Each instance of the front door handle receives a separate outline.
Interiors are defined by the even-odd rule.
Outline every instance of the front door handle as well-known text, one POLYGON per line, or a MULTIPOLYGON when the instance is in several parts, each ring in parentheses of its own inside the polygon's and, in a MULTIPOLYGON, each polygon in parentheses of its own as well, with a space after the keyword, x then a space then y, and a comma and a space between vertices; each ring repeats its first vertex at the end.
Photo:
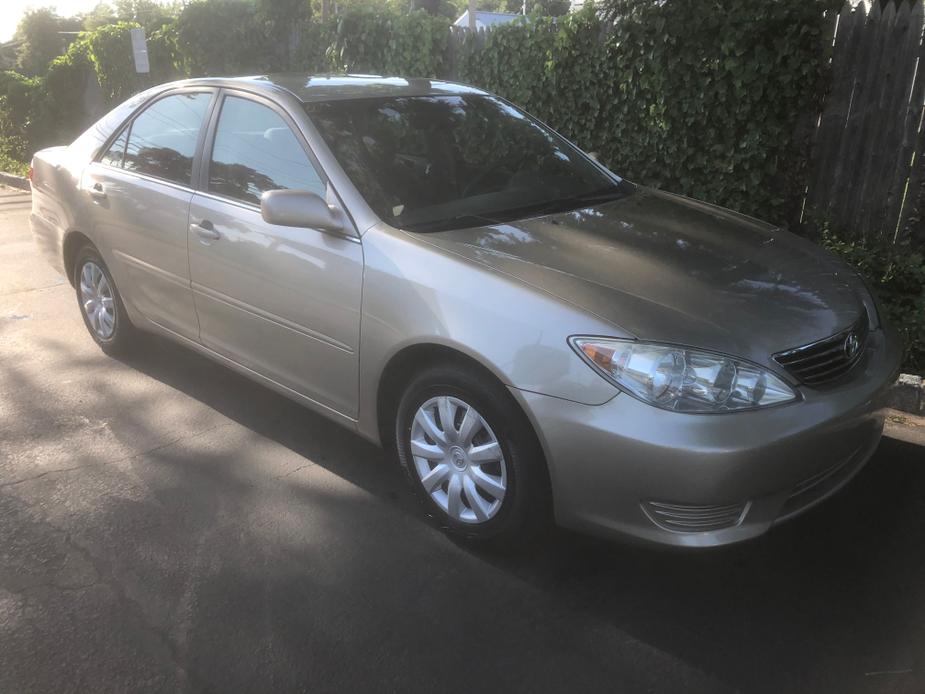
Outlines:
POLYGON ((200 238, 208 240, 217 240, 221 239, 221 233, 215 229, 211 221, 207 220, 203 220, 199 222, 191 225, 191 230, 195 232, 200 238))
POLYGON ((100 182, 95 182, 89 190, 89 193, 92 198, 101 200, 106 198, 107 196, 103 186, 100 182))

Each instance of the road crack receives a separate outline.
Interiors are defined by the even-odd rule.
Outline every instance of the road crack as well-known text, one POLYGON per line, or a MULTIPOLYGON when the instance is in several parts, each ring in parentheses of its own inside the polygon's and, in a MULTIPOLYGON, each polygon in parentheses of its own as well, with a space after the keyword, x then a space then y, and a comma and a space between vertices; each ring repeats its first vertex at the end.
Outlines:
POLYGON ((179 691, 191 690, 202 691, 206 689, 203 682, 189 670, 175 640, 170 636, 168 627, 155 624, 147 616, 141 603, 130 596, 111 573, 105 561, 97 557, 85 547, 74 540, 69 532, 60 529, 63 535, 64 542, 83 558, 93 569, 99 579, 96 584, 105 585, 115 596, 120 605, 129 613, 135 614, 143 628, 153 635, 166 650, 179 680, 179 691))
POLYGON ((117 465, 158 451, 186 440, 190 440, 232 424, 229 422, 217 425, 195 433, 178 437, 148 449, 131 454, 115 460, 101 463, 90 463, 45 471, 41 473, 10 482, 0 483, 0 489, 7 488, 44 478, 49 475, 59 474, 89 468, 117 465))
POLYGON ((0 484, 0 489, 14 486, 28 482, 37 480, 49 475, 58 474, 77 470, 85 467, 89 467, 92 465, 79 465, 66 468, 55 469, 46 471, 39 474, 13 481, 0 484))
POLYGON ((14 296, 27 293, 46 290, 64 285, 65 283, 63 280, 55 283, 38 287, 17 290, 9 292, 0 293, 0 297, 5 297, 14 296))
POLYGON ((297 467, 294 469, 287 472, 273 477, 274 480, 281 480, 289 477, 296 474, 301 471, 315 466, 318 464, 311 462, 297 467))

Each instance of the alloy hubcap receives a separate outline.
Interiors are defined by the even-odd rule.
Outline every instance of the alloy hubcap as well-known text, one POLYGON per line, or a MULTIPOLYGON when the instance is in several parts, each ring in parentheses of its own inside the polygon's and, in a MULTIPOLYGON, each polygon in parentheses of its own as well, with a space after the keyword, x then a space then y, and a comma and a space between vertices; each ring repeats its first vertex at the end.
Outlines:
POLYGON ((80 279, 80 301, 82 309, 93 332, 101 339, 109 339, 113 335, 115 327, 115 312, 112 288, 101 268, 92 261, 88 261, 82 267, 80 279))
POLYGON ((432 398, 421 405, 415 414, 411 429, 411 452, 418 477, 429 495, 450 517, 458 521, 475 524, 484 522, 496 515, 502 504, 507 489, 507 474, 506 465, 498 439, 484 418, 470 405, 455 397, 441 396, 432 398))

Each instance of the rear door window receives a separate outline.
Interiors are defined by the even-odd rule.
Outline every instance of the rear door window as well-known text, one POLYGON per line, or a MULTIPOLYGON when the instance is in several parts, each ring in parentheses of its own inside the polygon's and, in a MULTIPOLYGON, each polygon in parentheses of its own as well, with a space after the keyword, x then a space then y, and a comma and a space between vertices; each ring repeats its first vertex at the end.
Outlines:
POLYGON ((224 99, 217 125, 209 169, 209 190, 220 195, 252 204, 259 204, 261 194, 269 190, 292 189, 311 191, 323 197, 325 193, 325 184, 289 126, 275 110, 249 99, 229 96, 224 99))
POLYGON ((134 171, 181 184, 191 186, 192 166, 199 135, 207 108, 212 97, 212 93, 183 93, 169 96, 158 100, 136 117, 131 125, 123 165, 125 169, 134 171))

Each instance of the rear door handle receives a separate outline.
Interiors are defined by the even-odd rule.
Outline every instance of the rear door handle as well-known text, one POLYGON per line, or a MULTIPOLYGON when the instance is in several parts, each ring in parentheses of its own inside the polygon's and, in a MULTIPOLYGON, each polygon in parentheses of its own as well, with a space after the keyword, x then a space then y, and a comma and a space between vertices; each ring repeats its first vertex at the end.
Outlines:
POLYGON ((217 240, 221 239, 221 233, 215 229, 211 221, 207 220, 203 220, 199 222, 191 225, 191 230, 195 232, 200 238, 210 240, 217 240))
POLYGON ((105 199, 107 196, 103 186, 100 182, 95 182, 89 190, 90 196, 95 199, 105 199))

